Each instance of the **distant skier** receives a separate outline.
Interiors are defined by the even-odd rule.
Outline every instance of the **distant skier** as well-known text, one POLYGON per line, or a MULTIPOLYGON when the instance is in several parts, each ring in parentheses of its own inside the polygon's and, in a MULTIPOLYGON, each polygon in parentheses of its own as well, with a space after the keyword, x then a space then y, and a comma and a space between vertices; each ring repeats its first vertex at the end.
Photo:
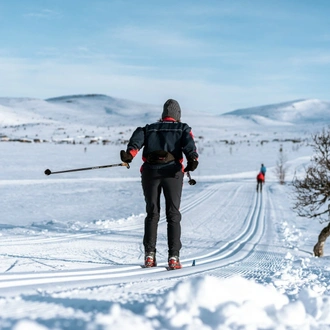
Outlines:
POLYGON ((259 189, 261 193, 262 192, 262 188, 264 181, 265 183, 265 178, 263 173, 261 172, 260 171, 256 178, 257 180, 257 187, 256 189, 258 193, 259 189))
POLYGON ((160 216, 160 197, 162 190, 165 198, 165 209, 167 222, 168 254, 168 269, 178 269, 182 267, 179 258, 180 250, 182 246, 181 241, 181 218, 180 207, 183 182, 184 172, 194 171, 198 165, 198 155, 196 151, 196 147, 190 127, 185 123, 181 123, 181 110, 178 102, 172 99, 168 99, 163 106, 162 118, 157 122, 141 127, 136 128, 129 140, 126 151, 121 149, 120 156, 122 161, 128 163, 132 161, 142 147, 143 149, 142 158, 144 162, 140 169, 141 173, 142 186, 146 205, 146 213, 143 243, 145 252, 145 267, 152 267, 156 266, 156 251, 157 229, 160 216), (187 160, 187 165, 184 169, 183 162, 183 153, 187 160))
POLYGON ((266 170, 266 166, 265 168, 264 164, 261 164, 260 172, 262 173, 265 178, 266 170))

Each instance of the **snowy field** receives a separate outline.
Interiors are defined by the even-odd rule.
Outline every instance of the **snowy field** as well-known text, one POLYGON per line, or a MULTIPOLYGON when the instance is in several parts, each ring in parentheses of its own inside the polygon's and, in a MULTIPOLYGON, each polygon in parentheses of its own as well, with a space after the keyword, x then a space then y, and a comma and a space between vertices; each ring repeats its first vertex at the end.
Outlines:
POLYGON ((192 126, 200 152, 200 166, 191 174, 198 184, 190 187, 187 176, 184 181, 182 204, 182 270, 167 271, 166 221, 163 213, 159 225, 157 250, 158 268, 141 269, 144 254, 142 242, 145 212, 139 173, 141 154, 135 158, 130 169, 118 167, 45 176, 45 168, 54 171, 120 163, 119 152, 135 127, 158 119, 162 109, 153 106, 145 113, 140 113, 145 106, 111 100, 112 106, 101 116, 104 99, 100 97, 91 100, 82 96, 77 105, 66 97, 53 101, 0 99, 0 133, 8 138, 46 139, 43 143, 0 142, 0 184, 1 188, 0 253, 0 329, 28 330, 57 329, 175 330, 276 329, 330 329, 330 250, 326 245, 324 258, 313 258, 312 250, 320 230, 326 225, 297 217, 291 208, 293 196, 290 183, 294 175, 301 175, 312 154, 310 135, 322 126, 322 108, 316 114, 320 117, 306 118, 296 126, 289 120, 305 113, 313 113, 313 106, 306 112, 306 102, 297 103, 289 115, 275 107, 271 113, 245 118, 241 114, 227 117, 182 112, 182 120, 192 126), (286 185, 279 185, 274 171, 281 147, 287 159, 286 185), (263 194, 256 194, 256 178, 261 162, 268 168, 263 194), (62 136, 70 142, 73 138, 78 143, 59 143, 62 136), (97 142, 90 144, 87 136, 93 135, 97 142), (105 138, 115 142, 103 144, 105 138))

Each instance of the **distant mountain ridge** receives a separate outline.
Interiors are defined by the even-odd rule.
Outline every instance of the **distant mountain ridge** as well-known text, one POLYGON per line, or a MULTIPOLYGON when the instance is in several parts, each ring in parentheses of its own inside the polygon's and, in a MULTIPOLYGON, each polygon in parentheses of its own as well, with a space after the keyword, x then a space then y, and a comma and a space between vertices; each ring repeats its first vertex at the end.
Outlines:
POLYGON ((9 97, 0 98, 0 125, 27 124, 38 121, 41 123, 51 120, 58 122, 68 123, 77 123, 101 126, 111 125, 116 122, 121 125, 130 121, 134 124, 135 120, 139 124, 145 121, 154 121, 161 117, 161 107, 157 108, 156 106, 108 96, 101 94, 86 94, 84 95, 73 95, 50 98, 44 100, 33 98, 7 98, 9 97))
POLYGON ((117 99, 104 94, 96 94, 92 93, 94 94, 78 94, 59 96, 57 97, 47 98, 46 101, 65 101, 69 99, 73 99, 88 98, 105 98, 113 101, 117 99))
POLYGON ((101 94, 83 94, 81 95, 75 95, 63 96, 51 98, 44 100, 53 104, 66 106, 70 108, 85 110, 97 109, 109 114, 113 114, 121 116, 127 114, 133 115, 137 114, 141 114, 141 110, 145 114, 155 109, 153 105, 136 102, 125 99, 115 98, 107 95, 101 94))
POLYGON ((50 98, 46 99, 45 101, 53 104, 67 107, 78 111, 91 112, 95 114, 102 115, 110 115, 122 117, 127 116, 131 116, 133 119, 140 116, 143 117, 147 117, 155 112, 155 106, 149 104, 141 103, 125 99, 115 98, 107 95, 101 94, 86 94, 84 95, 73 95, 50 98))
MULTIPOLYGON (((44 100, 33 98, 16 98, 0 97, 0 127, 4 125, 18 125, 36 123, 47 123, 54 122, 66 124, 77 124, 103 126, 123 125, 138 126, 157 121, 161 116, 163 104, 155 105, 117 98, 102 94, 80 94, 49 98, 44 100)), ((330 121, 330 102, 323 101, 316 99, 302 99, 275 104, 239 109, 219 115, 209 113, 193 111, 182 108, 182 121, 194 126, 203 124, 206 119, 209 127, 220 127, 245 126, 251 124, 256 127, 273 126, 291 126, 297 124, 312 124, 316 123, 323 124, 330 121)))
POLYGON ((330 102, 323 101, 316 99, 303 99, 274 104, 266 105, 236 110, 222 114, 221 116, 235 116, 251 120, 257 123, 262 123, 261 117, 277 122, 284 122, 294 124, 299 124, 325 122, 330 121, 330 102))
MULTIPOLYGON (((31 141, 38 140, 60 142, 91 143, 105 141, 104 143, 125 143, 136 127, 152 123, 160 119, 163 108, 163 104, 154 105, 117 98, 101 94, 84 94, 63 96, 46 99, 0 97, 0 137, 2 141, 20 139, 31 141)), ((236 110, 221 115, 199 111, 193 111, 182 106, 182 115, 181 120, 191 126, 194 134, 198 140, 201 150, 208 139, 215 139, 219 141, 260 139, 261 135, 265 141, 273 138, 290 139, 310 135, 309 132, 317 130, 330 121, 330 103, 318 100, 312 99, 310 100, 298 100, 276 104, 236 110)))

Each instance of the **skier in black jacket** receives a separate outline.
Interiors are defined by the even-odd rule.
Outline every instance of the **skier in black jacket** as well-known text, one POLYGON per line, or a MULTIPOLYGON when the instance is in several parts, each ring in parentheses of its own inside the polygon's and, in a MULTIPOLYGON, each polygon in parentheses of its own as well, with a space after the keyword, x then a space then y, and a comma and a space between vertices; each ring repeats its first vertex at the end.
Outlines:
POLYGON ((160 214, 160 196, 162 191, 164 192, 167 224, 168 252, 168 264, 170 269, 178 269, 182 267, 179 258, 180 250, 182 246, 181 241, 181 219, 180 206, 183 182, 184 172, 193 171, 198 167, 198 155, 191 129, 187 124, 180 121, 181 117, 181 111, 179 103, 176 100, 168 99, 163 106, 162 119, 158 122, 137 128, 133 133, 128 143, 126 151, 121 149, 120 156, 122 161, 129 163, 137 154, 141 148, 143 148, 142 157, 144 163, 141 167, 141 172, 142 186, 146 204, 146 212, 144 236, 143 241, 145 252, 145 267, 156 267, 156 251, 157 231, 160 214), (183 165, 183 153, 188 161, 185 168, 183 165))

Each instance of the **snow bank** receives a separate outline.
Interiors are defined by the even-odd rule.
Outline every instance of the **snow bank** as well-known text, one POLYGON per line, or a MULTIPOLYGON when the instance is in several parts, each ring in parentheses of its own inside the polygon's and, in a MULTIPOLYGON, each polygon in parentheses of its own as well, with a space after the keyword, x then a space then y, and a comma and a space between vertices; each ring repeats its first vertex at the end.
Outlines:
MULTIPOLYGON (((316 329, 325 325, 330 326, 330 298, 322 296, 311 289, 301 291, 296 301, 290 301, 287 295, 280 293, 273 285, 265 286, 240 277, 221 279, 215 277, 208 276, 190 279, 180 282, 167 292, 159 296, 152 302, 137 303, 132 305, 116 303, 112 304, 107 314, 97 313, 91 323, 91 328, 95 327, 105 329, 125 330, 130 329, 139 330, 166 329, 170 330, 179 329, 191 330, 196 329, 200 330, 223 329, 276 329, 316 329)), ((19 330, 25 327, 27 321, 23 320, 16 324, 13 330, 19 330)), ((29 322, 29 329, 45 329, 39 324, 29 322)))

